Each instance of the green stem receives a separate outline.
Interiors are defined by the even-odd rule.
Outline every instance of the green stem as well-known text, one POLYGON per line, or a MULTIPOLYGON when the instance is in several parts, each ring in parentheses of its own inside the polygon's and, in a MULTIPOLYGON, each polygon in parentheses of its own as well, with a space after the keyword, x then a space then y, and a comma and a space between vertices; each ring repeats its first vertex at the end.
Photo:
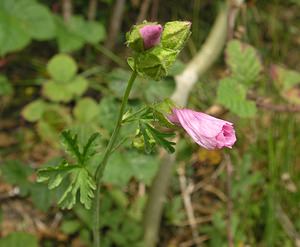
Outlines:
POLYGON ((131 76, 128 82, 126 90, 124 94, 121 106, 119 113, 117 122, 112 135, 107 146, 105 151, 104 156, 101 162, 98 166, 95 174, 97 185, 96 193, 95 197, 94 206, 94 218, 93 231, 94 243, 94 247, 99 247, 100 245, 100 217, 99 213, 100 209, 100 196, 101 182, 103 175, 103 173, 107 164, 109 158, 112 152, 111 152, 116 141, 121 127, 123 117, 128 100, 129 95, 137 75, 137 71, 133 71, 131 76))

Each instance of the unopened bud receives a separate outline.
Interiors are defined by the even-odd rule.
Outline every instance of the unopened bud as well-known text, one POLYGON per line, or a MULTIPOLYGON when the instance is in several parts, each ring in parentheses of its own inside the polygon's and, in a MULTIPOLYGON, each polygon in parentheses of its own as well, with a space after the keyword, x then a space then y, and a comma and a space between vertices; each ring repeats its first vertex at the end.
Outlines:
POLYGON ((145 22, 145 23, 139 25, 135 25, 131 30, 131 31, 127 33, 127 43, 130 48, 137 52, 142 52, 151 48, 159 44, 160 43, 162 31, 163 29, 161 25, 154 23, 149 23, 145 22))
POLYGON ((171 22, 167 22, 164 27, 164 30, 162 34, 162 44, 164 48, 166 48, 176 50, 181 50, 183 47, 185 43, 191 34, 191 22, 187 21, 173 21, 171 22))

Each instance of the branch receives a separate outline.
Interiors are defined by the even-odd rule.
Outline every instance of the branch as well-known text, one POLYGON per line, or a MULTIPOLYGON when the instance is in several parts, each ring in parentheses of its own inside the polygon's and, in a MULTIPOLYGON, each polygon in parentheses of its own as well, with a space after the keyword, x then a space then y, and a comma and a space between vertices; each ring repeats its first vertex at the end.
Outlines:
POLYGON ((180 106, 185 106, 187 103, 188 97, 193 87, 198 80, 200 76, 204 74, 207 71, 220 55, 226 41, 227 33, 228 6, 226 6, 219 14, 205 43, 200 51, 188 64, 184 71, 180 74, 175 77, 176 85, 175 91, 172 96, 173 101, 180 106))
POLYGON ((151 0, 144 0, 142 3, 138 17, 136 23, 140 23, 146 19, 148 10, 151 2, 151 0))
POLYGON ((255 95, 253 92, 249 92, 247 96, 248 99, 255 101, 257 107, 260 108, 271 111, 278 112, 295 113, 300 112, 300 107, 299 105, 283 104, 273 104, 270 100, 270 99, 255 95))
POLYGON ((286 214, 280 205, 277 205, 276 210, 276 215, 282 227, 286 233, 290 238, 290 239, 294 240, 295 245, 296 247, 300 247, 300 234, 296 231, 295 227, 292 222, 286 214))
MULTIPOLYGON (((116 43, 117 37, 120 31, 122 21, 123 17, 123 14, 125 6, 125 0, 116 0, 116 1, 115 5, 113 9, 113 13, 110 19, 110 23, 108 31, 108 36, 104 45, 104 48, 107 50, 113 50, 114 47, 116 43)), ((102 57, 101 62, 103 65, 107 65, 108 62, 107 57, 102 57)))
POLYGON ((89 21, 94 20, 95 20, 95 19, 97 12, 97 8, 98 0, 91 0, 89 1, 88 10, 88 14, 87 12, 88 20, 91 20, 89 21))
POLYGON ((159 2, 159 0, 153 0, 152 8, 151 11, 151 15, 150 20, 153 21, 157 20, 158 16, 159 2))
POLYGON ((161 161, 161 165, 158 172, 155 177, 150 189, 148 200, 145 209, 144 217, 143 221, 144 229, 144 240, 145 246, 150 247, 155 247, 157 242, 158 234, 161 218, 164 202, 165 204, 165 196, 169 186, 169 182, 172 175, 173 165, 175 162, 175 155, 168 155, 165 151, 161 151, 161 155, 162 157, 161 161))
POLYGON ((196 244, 196 241, 199 237, 197 226, 197 223, 195 218, 194 211, 192 205, 191 197, 191 193, 193 189, 193 185, 187 185, 187 183, 185 173, 185 169, 184 165, 181 165, 177 170, 177 171, 179 178, 180 187, 183 200, 187 216, 190 228, 191 228, 192 234, 193 239, 196 244))
POLYGON ((72 15, 73 9, 72 0, 62 0, 62 11, 63 17, 65 22, 68 22, 70 19, 72 15))

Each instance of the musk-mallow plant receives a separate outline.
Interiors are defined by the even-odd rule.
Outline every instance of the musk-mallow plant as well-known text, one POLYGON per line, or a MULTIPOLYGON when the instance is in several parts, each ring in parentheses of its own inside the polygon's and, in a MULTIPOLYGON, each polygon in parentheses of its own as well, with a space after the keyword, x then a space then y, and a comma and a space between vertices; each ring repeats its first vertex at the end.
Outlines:
POLYGON ((93 231, 94 247, 100 247, 100 217, 99 213, 100 201, 100 189, 105 168, 109 163, 110 156, 122 143, 119 133, 123 125, 136 122, 138 127, 132 140, 133 146, 149 153, 155 150, 156 144, 171 153, 175 151, 175 144, 171 139, 174 135, 174 130, 178 125, 184 128, 196 143, 208 149, 213 149, 225 147, 232 147, 236 139, 233 124, 229 122, 211 117, 205 114, 186 109, 178 109, 169 99, 144 106, 133 112, 127 105, 131 89, 137 76, 145 77, 154 80, 159 80, 167 75, 169 70, 191 34, 191 23, 186 21, 176 21, 168 22, 163 26, 157 23, 146 22, 133 26, 126 36, 126 43, 133 52, 132 57, 128 58, 128 63, 132 71, 125 90, 114 129, 105 148, 101 151, 98 144, 101 137, 98 133, 93 134, 84 144, 79 144, 77 132, 67 130, 62 133, 62 142, 67 153, 72 157, 71 161, 64 160, 58 165, 40 169, 38 173, 38 181, 47 182, 50 190, 61 186, 62 194, 58 204, 63 208, 71 209, 76 203, 77 199, 88 209, 92 209, 94 216, 93 231), (93 156, 100 152, 102 158, 96 169, 92 169, 89 162, 93 156), (173 131, 165 131, 167 127, 173 131))

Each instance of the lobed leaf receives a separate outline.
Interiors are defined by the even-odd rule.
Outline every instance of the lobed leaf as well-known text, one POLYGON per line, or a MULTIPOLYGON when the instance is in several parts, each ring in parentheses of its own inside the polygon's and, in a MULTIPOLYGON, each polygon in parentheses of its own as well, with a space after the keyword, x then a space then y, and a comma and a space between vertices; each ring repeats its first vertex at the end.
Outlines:
POLYGON ((217 100, 218 102, 226 107, 234 113, 242 117, 250 117, 256 114, 256 107, 254 102, 248 101, 246 98, 246 94, 247 92, 245 87, 237 82, 235 79, 231 78, 227 78, 220 81, 220 84, 218 88, 217 95, 217 100))
POLYGON ((262 65, 255 49, 249 45, 242 43, 237 40, 233 40, 228 43, 225 54, 226 54, 226 62, 230 69, 232 73, 231 77, 235 78, 239 83, 246 85, 250 85, 254 83, 257 79, 262 69, 262 65))
POLYGON ((50 60, 47 65, 47 70, 51 77, 57 82, 68 83, 75 75, 77 71, 77 65, 73 58, 70 56, 66 54, 58 54, 53 57, 50 60))
POLYGON ((55 33, 55 27, 52 16, 50 12, 47 8, 40 4, 35 1, 29 0, 1 0, 0 3, 0 57, 10 52, 22 49, 30 43, 31 39, 44 40, 48 39, 53 37, 55 33))

